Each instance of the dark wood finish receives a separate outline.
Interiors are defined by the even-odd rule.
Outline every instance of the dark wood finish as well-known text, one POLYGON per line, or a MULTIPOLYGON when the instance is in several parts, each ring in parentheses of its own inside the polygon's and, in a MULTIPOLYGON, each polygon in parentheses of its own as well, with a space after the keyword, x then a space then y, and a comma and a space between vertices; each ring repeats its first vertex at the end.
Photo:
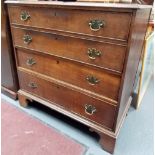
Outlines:
POLYGON ((27 97, 23 96, 25 95, 19 94, 18 93, 18 98, 19 102, 22 107, 27 107, 28 105, 28 101, 27 97))
POLYGON ((70 61, 66 61, 66 60, 51 56, 43 55, 38 55, 38 53, 29 52, 21 51, 23 50, 18 50, 17 54, 18 60, 18 65, 21 67, 29 69, 43 74, 62 81, 75 85, 84 89, 86 89, 107 97, 108 97, 117 101, 119 87, 120 85, 120 78, 119 76, 110 74, 98 69, 94 69, 80 64, 76 64, 70 61), (88 82, 86 78, 89 76, 92 76, 97 78, 100 82, 94 85, 93 85, 88 82), (37 63, 31 66, 27 65, 27 62, 29 58, 33 58, 33 60, 37 63), (64 76, 67 75, 69 76, 64 76))
POLYGON ((111 134, 105 134, 104 132, 100 132, 95 129, 90 127, 89 130, 89 131, 93 132, 97 132, 100 137, 99 142, 102 148, 106 151, 107 151, 112 154, 114 153, 114 150, 116 142, 116 136, 115 136, 111 134))
POLYGON ((100 141, 99 142, 101 146, 102 146, 104 150, 110 152, 112 155, 114 152, 114 150, 116 141, 116 137, 112 137, 106 134, 102 133, 98 135, 100 135, 100 141))
POLYGON ((33 102, 33 101, 30 97, 26 97, 26 96, 19 93, 18 94, 18 98, 20 106, 24 107, 24 108, 28 107, 29 102, 33 102))
POLYGON ((2 19, 1 40, 2 41, 1 43, 2 47, 1 45, 1 83, 2 87, 1 88, 3 93, 8 96, 14 99, 18 98, 17 97, 18 84, 16 67, 15 66, 15 62, 13 48, 12 44, 9 24, 7 10, 5 6, 4 7, 4 2, 2 1, 2 8, 1 15, 2 19))
POLYGON ((2 93, 11 98, 15 100, 16 100, 18 95, 17 96, 17 91, 15 91, 15 92, 11 90, 6 88, 6 87, 1 86, 1 93, 2 93))
POLYGON ((82 39, 53 34, 51 34, 43 32, 33 31, 28 29, 24 29, 13 27, 12 28, 12 32, 15 46, 18 47, 23 47, 27 49, 35 50, 49 54, 73 60, 91 65, 96 66, 107 69, 110 69, 115 71, 119 73, 123 72, 122 71, 126 50, 126 46, 121 45, 117 45, 108 43, 93 41, 82 39), (88 49, 91 48, 95 48, 95 49, 100 51, 101 52, 101 56, 96 58, 95 60, 90 59, 88 55, 88 49), (23 37, 23 36, 27 34, 32 37, 32 42, 28 44, 24 44, 23 37), (78 45, 77 47, 77 43, 78 41, 78 45))
POLYGON ((39 102, 76 120, 88 126, 100 135, 100 143, 106 151, 113 153, 117 137, 126 116, 132 100, 132 89, 141 53, 143 42, 151 8, 150 6, 134 4, 116 4, 67 2, 69 3, 57 2, 35 2, 7 1, 8 5, 12 28, 15 51, 17 59, 18 73, 20 81, 20 87, 19 94, 23 96, 20 102, 25 104, 26 99, 31 99, 39 102), (86 54, 88 46, 101 50, 105 52, 105 57, 97 57, 95 61, 91 62, 86 54), (106 26, 98 31, 92 31, 88 24, 90 19, 106 20, 106 26), (32 17, 26 21, 20 21, 20 15, 23 10, 28 12, 32 17), (97 84, 93 85, 87 84, 86 76, 90 74, 101 80, 98 84, 97 79, 90 79, 97 84), (28 45, 25 45, 22 38, 24 34, 32 35, 32 39, 28 45), (30 57, 28 64, 25 64, 30 57))
MULTIPOLYGON (((116 107, 112 105, 104 103, 99 100, 87 96, 83 94, 61 86, 53 83, 49 81, 45 80, 40 77, 39 78, 34 76, 35 75, 30 73, 28 74, 20 71, 19 73, 19 77, 20 87, 21 89, 31 93, 32 94, 40 97, 44 99, 52 102, 63 108, 64 108, 85 118, 105 126, 111 129, 113 128, 113 127, 115 112, 116 107), (96 108, 96 112, 93 113, 95 114, 90 115, 85 112, 85 104, 92 105, 96 108), (28 85, 33 82, 36 86, 36 88, 32 88, 32 87, 28 85)), ((24 101, 23 104, 25 103, 24 101)))
POLYGON ((76 10, 72 11, 71 9, 60 9, 42 8, 42 9, 35 7, 9 7, 10 17, 11 23, 14 24, 28 26, 43 28, 50 29, 58 31, 65 31, 75 33, 84 34, 88 35, 101 37, 106 38, 118 39, 123 40, 127 40, 129 32, 129 30, 131 19, 131 13, 124 13, 97 11, 88 11, 76 10), (101 20, 105 21, 105 26, 98 31, 92 31, 89 27, 89 22, 92 20, 101 20), (20 16, 20 15, 22 11, 24 11, 28 12, 31 17, 26 21, 21 21, 20 16))

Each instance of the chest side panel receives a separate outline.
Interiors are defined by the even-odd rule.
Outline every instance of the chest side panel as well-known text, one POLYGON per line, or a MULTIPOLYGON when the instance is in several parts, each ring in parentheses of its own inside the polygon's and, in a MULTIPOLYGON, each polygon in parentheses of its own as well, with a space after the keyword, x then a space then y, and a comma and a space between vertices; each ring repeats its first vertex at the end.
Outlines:
POLYGON ((129 52, 127 57, 126 58, 126 63, 124 67, 124 70, 122 84, 122 90, 120 93, 120 106, 118 112, 119 110, 117 121, 117 125, 119 124, 122 119, 123 119, 124 115, 123 115, 127 106, 128 101, 132 93, 133 86, 135 77, 137 71, 140 58, 143 46, 144 39, 148 22, 149 17, 150 13, 150 9, 141 9, 136 11, 135 14, 135 18, 133 19, 133 23, 131 29, 130 39, 128 47, 129 52))

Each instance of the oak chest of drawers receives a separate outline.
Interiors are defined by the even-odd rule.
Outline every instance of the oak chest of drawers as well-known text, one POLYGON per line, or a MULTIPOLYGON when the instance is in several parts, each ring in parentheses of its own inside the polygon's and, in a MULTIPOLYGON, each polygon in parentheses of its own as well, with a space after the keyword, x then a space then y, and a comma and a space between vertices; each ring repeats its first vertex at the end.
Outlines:
POLYGON ((24 108, 27 104, 27 100, 35 100, 88 126, 99 134, 101 138, 100 143, 106 151, 113 153, 116 139, 131 102, 132 98, 132 89, 142 48, 143 42, 151 8, 149 6, 134 4, 109 4, 99 3, 61 2, 40 2, 6 1, 8 8, 16 61, 20 86, 19 95, 19 102, 24 108))

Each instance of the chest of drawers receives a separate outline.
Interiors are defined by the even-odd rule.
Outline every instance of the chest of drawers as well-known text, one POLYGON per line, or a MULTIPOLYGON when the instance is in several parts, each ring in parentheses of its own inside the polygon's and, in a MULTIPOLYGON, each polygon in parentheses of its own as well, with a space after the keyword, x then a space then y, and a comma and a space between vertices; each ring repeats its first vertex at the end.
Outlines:
POLYGON ((27 106, 27 100, 35 100, 88 126, 100 135, 100 143, 106 151, 113 153, 116 140, 121 126, 126 115, 132 99, 132 90, 140 56, 151 7, 143 5, 131 4, 109 4, 99 3, 61 2, 40 2, 6 1, 8 8, 16 61, 20 86, 19 95, 19 101, 22 106, 27 106))

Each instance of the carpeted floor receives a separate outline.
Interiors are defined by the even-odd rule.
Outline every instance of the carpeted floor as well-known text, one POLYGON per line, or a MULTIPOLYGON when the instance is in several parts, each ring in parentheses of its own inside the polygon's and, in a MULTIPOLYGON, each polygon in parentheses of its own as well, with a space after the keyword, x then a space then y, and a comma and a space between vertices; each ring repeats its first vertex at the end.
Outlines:
POLYGON ((85 153, 86 147, 72 139, 50 127, 40 121, 36 119, 10 104, 9 104, 4 100, 2 100, 1 109, 2 107, 2 155, 81 155, 85 153))

